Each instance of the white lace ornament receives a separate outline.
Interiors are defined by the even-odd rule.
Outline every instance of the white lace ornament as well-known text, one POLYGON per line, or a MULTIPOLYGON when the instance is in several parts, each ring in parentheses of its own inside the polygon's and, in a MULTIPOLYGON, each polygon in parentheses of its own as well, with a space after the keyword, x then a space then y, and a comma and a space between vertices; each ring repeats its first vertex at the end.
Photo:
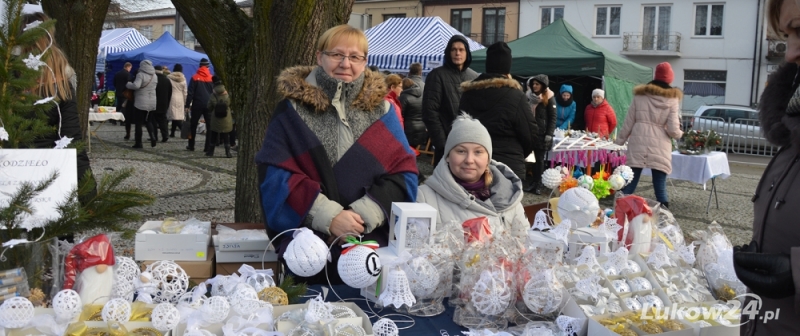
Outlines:
POLYGON ((114 282, 112 288, 111 298, 123 298, 130 302, 133 301, 135 289, 134 281, 139 278, 141 271, 138 265, 133 259, 128 257, 116 256, 115 258, 114 275, 114 282))
POLYGON ((242 316, 247 316, 249 315, 261 307, 261 302, 258 297, 258 294, 253 287, 245 283, 239 283, 229 297, 233 311, 242 316))
POLYGON ((382 267, 380 259, 374 249, 360 245, 357 245, 347 248, 340 257, 337 264, 340 277, 344 283, 353 288, 359 289, 368 287, 376 282, 382 271, 382 267))
POLYGON ((558 207, 558 213, 560 217, 568 219, 572 222, 573 228, 585 227, 590 225, 597 217, 600 207, 596 196, 589 190, 582 188, 571 188, 563 193, 559 198, 558 207))
POLYGON ((407 248, 421 248, 427 245, 430 240, 431 231, 430 233, 430 218, 408 218, 406 230, 406 236, 405 243, 407 248))
POLYGON ((189 283, 189 277, 183 269, 173 261, 165 261, 161 260, 154 263, 148 266, 148 270, 152 277, 153 284, 157 286, 158 290, 153 299, 154 303, 169 302, 175 304, 182 295, 187 291, 189 283))
POLYGON ((421 299, 426 298, 432 294, 439 284, 439 273, 435 266, 424 257, 417 257, 402 266, 406 274, 408 279, 411 292, 415 297, 417 299, 421 299))
POLYGON ((580 335, 580 331, 582 330, 582 325, 586 319, 580 319, 562 315, 556 319, 556 324, 559 328, 561 330, 567 335, 580 335))
POLYGON ((3 302, 0 306, 0 326, 7 328, 22 328, 28 325, 34 317, 34 306, 27 298, 21 297, 13 297, 3 302))
POLYGON ((398 267, 391 271, 386 279, 387 288, 379 295, 379 301, 386 307, 393 305, 397 308, 401 308, 404 304, 410 307, 417 301, 411 291, 406 272, 398 267))
POLYGON ((9 139, 9 135, 5 129, 4 127, 0 127, 0 141, 8 141, 9 139))
POLYGON ((129 321, 132 313, 131 306, 127 300, 119 298, 108 300, 108 302, 103 306, 101 313, 102 318, 104 322, 114 322, 125 323, 129 321))
POLYGON ((638 277, 628 280, 628 283, 632 291, 636 292, 641 291, 652 290, 653 288, 652 283, 651 285, 650 281, 643 277, 638 277))
POLYGON ((291 330, 290 330, 287 336, 316 336, 316 333, 308 327, 304 325, 298 325, 291 330))
POLYGON ((332 317, 337 319, 348 318, 357 318, 358 316, 353 310, 346 306, 340 305, 333 305, 332 309, 330 311, 332 317))
POLYGON ((63 136, 62 138, 56 141, 54 141, 55 143, 54 149, 62 149, 67 148, 68 145, 72 142, 73 138, 68 138, 70 137, 63 136))
POLYGON ((366 336, 366 331, 360 326, 349 323, 339 323, 335 328, 333 336, 366 336))
POLYGON ((596 258, 596 250, 591 246, 585 246, 582 250, 580 255, 574 259, 576 263, 576 266, 586 265, 588 268, 592 269, 600 266, 596 258))
POLYGON ((324 302, 321 295, 318 296, 308 301, 308 303, 305 315, 305 322, 312 324, 317 323, 321 321, 328 321, 333 319, 333 305, 329 303, 324 302))
POLYGON ((550 231, 555 239, 564 242, 565 246, 568 245, 568 239, 571 227, 572 227, 572 222, 568 219, 563 219, 557 226, 550 231))
POLYGON ((580 187, 591 191, 593 186, 594 186, 594 181, 591 176, 587 175, 582 175, 577 179, 579 188, 580 187))
POLYGON ((531 227, 531 230, 536 230, 543 231, 551 229, 551 227, 548 221, 548 217, 544 210, 538 210, 535 216, 533 223, 531 227))
POLYGON ((161 303, 154 307, 151 314, 151 320, 154 328, 162 332, 174 329, 180 321, 181 316, 179 311, 176 307, 169 303, 161 303))
POLYGON ((654 269, 661 269, 665 266, 673 266, 673 263, 670 258, 665 244, 662 243, 657 245, 655 249, 651 253, 647 260, 647 264, 651 266, 654 269))
POLYGON ((625 165, 621 165, 617 167, 614 170, 612 175, 617 174, 623 177, 626 181, 625 185, 629 184, 632 180, 634 176, 632 169, 629 166, 625 165))
POLYGON ((618 191, 625 187, 627 183, 627 182, 621 175, 617 174, 613 174, 609 177, 608 181, 610 186, 613 190, 618 191))
POLYGON ((200 311, 202 315, 203 321, 209 323, 220 323, 226 319, 229 313, 230 309, 230 305, 227 298, 220 296, 212 296, 211 298, 206 298, 204 304, 200 307, 200 311))
POLYGON ((542 326, 532 326, 526 325, 525 329, 522 335, 523 336, 556 336, 556 335, 552 329, 542 326))
POLYGON ((696 260, 694 249, 694 243, 688 243, 690 244, 682 245, 678 246, 676 250, 679 256, 684 262, 690 266, 693 266, 696 260))
POLYGON ((481 274, 480 278, 475 284, 472 289, 472 303, 479 312, 486 315, 499 315, 509 306, 512 295, 510 287, 499 272, 491 272, 485 269, 481 274))
POLYGON ((615 241, 618 239, 618 233, 623 227, 619 225, 616 218, 612 218, 604 216, 603 223, 599 227, 600 232, 602 232, 606 238, 615 241))
POLYGON ((53 299, 52 306, 56 319, 63 322, 70 322, 77 318, 81 314, 83 306, 80 296, 77 292, 71 289, 65 289, 57 293, 53 299))
POLYGON ((602 279, 598 276, 595 275, 590 277, 584 278, 580 280, 576 283, 575 288, 582 293, 597 300, 599 295, 602 290, 602 286, 600 286, 599 281, 602 279))
POLYGON ((311 231, 305 228, 302 228, 294 233, 294 238, 287 247, 284 257, 288 266, 293 273, 303 277, 309 277, 319 273, 324 268, 327 261, 329 252, 327 247, 324 242, 311 231))
POLYGON ((215 277, 213 282, 211 286, 211 296, 227 296, 231 294, 236 287, 239 282, 237 277, 231 276, 221 276, 219 275, 215 277))
POLYGON ((534 276, 526 283, 522 294, 525 305, 534 313, 541 314, 550 314, 556 311, 560 306, 563 299, 563 286, 554 278, 552 270, 547 270, 534 276))
POLYGON ((560 169, 554 168, 549 168, 543 172, 541 181, 544 186, 549 189, 554 189, 558 187, 562 182, 563 178, 560 169))
POLYGON ((399 336, 399 330, 396 324, 392 320, 385 318, 381 318, 373 324, 373 330, 374 336, 399 336))
POLYGON ((629 252, 624 246, 620 246, 615 252, 604 254, 608 258, 605 264, 608 264, 620 273, 621 273, 628 268, 628 258, 629 252))

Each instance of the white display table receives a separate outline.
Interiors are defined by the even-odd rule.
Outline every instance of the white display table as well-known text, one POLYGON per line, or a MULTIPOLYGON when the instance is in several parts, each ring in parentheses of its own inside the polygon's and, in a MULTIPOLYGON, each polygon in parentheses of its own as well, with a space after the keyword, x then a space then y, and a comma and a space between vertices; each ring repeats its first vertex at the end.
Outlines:
MULTIPOLYGON (((711 187, 707 207, 707 213, 709 212, 712 196, 715 197, 717 208, 719 208, 715 182, 716 177, 727 179, 730 175, 730 170, 726 152, 716 151, 700 155, 685 155, 677 152, 672 152, 672 171, 667 178, 689 181, 703 185, 704 191, 706 188, 706 184, 710 179, 711 187)), ((643 175, 651 175, 650 169, 645 168, 642 172, 643 175)))

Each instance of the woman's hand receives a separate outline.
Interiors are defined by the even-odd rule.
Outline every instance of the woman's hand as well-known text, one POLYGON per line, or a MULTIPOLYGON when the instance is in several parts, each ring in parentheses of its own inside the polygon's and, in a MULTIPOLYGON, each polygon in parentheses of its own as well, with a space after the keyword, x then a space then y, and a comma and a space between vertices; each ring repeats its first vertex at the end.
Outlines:
POLYGON ((329 231, 333 237, 338 237, 345 234, 351 234, 356 233, 361 234, 364 230, 364 222, 360 215, 351 210, 344 210, 332 219, 329 231))

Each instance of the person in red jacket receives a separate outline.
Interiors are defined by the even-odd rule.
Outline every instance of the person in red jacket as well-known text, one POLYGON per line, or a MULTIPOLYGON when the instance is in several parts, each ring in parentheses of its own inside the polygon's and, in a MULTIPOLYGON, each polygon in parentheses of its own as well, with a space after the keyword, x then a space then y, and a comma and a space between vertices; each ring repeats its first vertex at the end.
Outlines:
POLYGON ((402 78, 396 74, 392 74, 385 77, 386 86, 389 90, 384 99, 390 102, 393 107, 396 113, 401 124, 405 123, 402 116, 401 105, 399 100, 399 96, 403 89, 402 78))
POLYGON ((614 110, 604 97, 604 91, 600 89, 595 89, 592 93, 592 102, 585 109, 584 117, 587 131, 596 133, 601 137, 609 137, 611 133, 617 127, 617 122, 614 110))

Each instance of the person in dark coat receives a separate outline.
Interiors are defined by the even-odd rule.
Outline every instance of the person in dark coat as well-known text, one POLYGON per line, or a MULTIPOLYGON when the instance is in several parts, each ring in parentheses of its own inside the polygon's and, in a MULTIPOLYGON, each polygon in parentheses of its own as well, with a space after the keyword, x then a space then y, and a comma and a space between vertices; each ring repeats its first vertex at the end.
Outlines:
POLYGON ((552 148, 552 139, 557 120, 556 111, 556 104, 553 92, 548 88, 549 80, 546 75, 541 74, 529 78, 527 84, 529 90, 526 95, 528 99, 536 121, 537 129, 534 140, 534 153, 536 161, 532 166, 532 177, 531 182, 524 190, 538 195, 541 194, 541 176, 544 170, 545 154, 552 148))
POLYGON ((464 93, 460 99, 459 110, 467 113, 479 121, 486 127, 492 140, 493 152, 492 159, 507 165, 520 178, 525 178, 525 157, 530 154, 533 149, 533 137, 537 132, 536 124, 525 95, 519 82, 510 77, 512 58, 511 50, 505 42, 497 42, 488 48, 487 52, 485 72, 472 81, 461 84, 461 88, 464 93))
MULTIPOLYGON (((200 118, 203 117, 206 123, 210 123, 210 111, 207 109, 209 100, 214 88, 209 67, 210 63, 207 59, 203 58, 200 63, 200 67, 194 76, 190 80, 185 106, 186 113, 191 113, 191 122, 190 126, 191 132, 188 145, 186 149, 193 152, 195 148, 196 131, 200 118)), ((209 143, 210 137, 207 135, 204 147, 204 152, 208 152, 210 147, 209 143)))
POLYGON ((459 88, 461 83, 475 79, 479 75, 469 67, 472 60, 468 42, 463 35, 454 35, 449 41, 445 50, 444 65, 432 70, 427 76, 423 93, 423 120, 426 126, 433 145, 435 147, 434 166, 439 162, 444 155, 444 145, 452 124, 459 112, 458 108, 461 95, 459 88))
POLYGON ((115 90, 116 108, 118 112, 122 112, 125 118, 124 127, 125 125, 126 134, 124 138, 126 140, 130 139, 130 134, 132 117, 126 112, 127 110, 123 105, 125 101, 125 98, 123 94, 126 88, 126 84, 131 80, 131 75, 130 71, 133 65, 129 62, 126 62, 121 70, 116 73, 113 80, 114 82, 115 90))
POLYGON ((423 91, 421 87, 416 84, 412 78, 404 78, 403 83, 404 89, 399 98, 404 124, 404 132, 411 147, 415 147, 419 145, 425 145, 427 141, 428 137, 427 131, 422 116, 422 95, 423 91))
POLYGON ((169 138, 169 133, 167 117, 167 113, 170 107, 172 92, 172 87, 170 79, 165 75, 163 73, 163 66, 155 66, 156 74, 158 81, 156 88, 156 108, 155 113, 152 113, 148 121, 151 125, 153 132, 152 136, 157 140, 158 129, 160 129, 162 137, 162 142, 167 142, 169 138))
POLYGON ((764 171, 753 197, 753 234, 751 243, 734 249, 734 268, 739 279, 748 287, 748 291, 759 296, 761 303, 749 298, 742 306, 740 335, 800 335, 800 246, 800 232, 797 228, 797 210, 800 206, 800 198, 797 191, 800 186, 798 163, 800 156, 800 102, 798 88, 797 74, 800 69, 800 32, 793 23, 800 20, 800 7, 795 1, 779 0, 768 0, 767 5, 767 20, 778 36, 785 36, 787 43, 785 63, 769 77, 768 83, 759 101, 759 120, 764 137, 771 143, 780 148, 764 171), (770 320, 768 313, 776 317, 770 320))
POLYGON ((419 86, 421 91, 424 91, 425 84, 422 75, 422 64, 418 63, 412 63, 409 68, 409 74, 407 78, 413 80, 416 85, 419 86))

